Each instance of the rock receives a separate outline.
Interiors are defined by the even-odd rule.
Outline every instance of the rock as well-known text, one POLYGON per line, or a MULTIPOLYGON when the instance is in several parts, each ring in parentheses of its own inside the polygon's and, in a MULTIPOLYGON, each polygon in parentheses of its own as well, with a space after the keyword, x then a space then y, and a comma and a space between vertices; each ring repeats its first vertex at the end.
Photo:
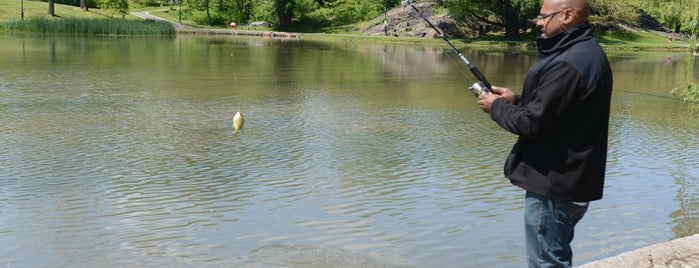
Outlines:
POLYGON ((270 25, 270 23, 263 21, 257 21, 250 23, 250 26, 253 27, 269 27, 270 25))

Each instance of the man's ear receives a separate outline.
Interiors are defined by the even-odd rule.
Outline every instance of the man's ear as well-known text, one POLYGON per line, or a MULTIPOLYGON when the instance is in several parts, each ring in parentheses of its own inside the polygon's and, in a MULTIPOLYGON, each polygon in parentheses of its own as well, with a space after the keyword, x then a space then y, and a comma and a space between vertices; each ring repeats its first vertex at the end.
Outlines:
POLYGON ((570 25, 574 23, 577 18, 578 15, 575 10, 574 10, 570 8, 566 8, 563 12, 563 23, 567 25, 570 25))

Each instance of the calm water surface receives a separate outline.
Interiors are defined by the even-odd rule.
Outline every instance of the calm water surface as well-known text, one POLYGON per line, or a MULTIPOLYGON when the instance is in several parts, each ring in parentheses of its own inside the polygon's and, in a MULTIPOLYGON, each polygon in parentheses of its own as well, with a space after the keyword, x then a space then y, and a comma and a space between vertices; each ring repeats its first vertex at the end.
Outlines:
MULTIPOLYGON (((210 266, 241 267, 523 267, 524 256, 522 212, 523 192, 502 177, 502 164, 516 137, 503 131, 476 107, 475 100, 465 89, 473 81, 461 62, 442 46, 421 47, 348 41, 338 42, 291 41, 230 37, 122 38, 45 38, 0 36, 0 245, 0 265, 12 267, 210 266), (247 118, 243 131, 235 135, 231 128, 232 116, 239 108, 247 118)), ((643 53, 610 54, 615 74, 607 184, 604 199, 594 203, 577 229, 573 247, 579 264, 670 239, 699 233, 699 118, 693 106, 668 97, 670 89, 687 81, 698 67, 683 55, 643 53)), ((464 54, 496 84, 517 89, 535 58, 533 54, 466 50, 464 54)))

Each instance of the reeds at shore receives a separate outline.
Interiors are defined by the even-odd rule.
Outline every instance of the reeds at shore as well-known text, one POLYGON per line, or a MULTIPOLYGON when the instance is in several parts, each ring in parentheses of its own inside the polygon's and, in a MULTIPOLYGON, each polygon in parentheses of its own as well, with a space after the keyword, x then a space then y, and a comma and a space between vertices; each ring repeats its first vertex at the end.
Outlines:
POLYGON ((172 24, 164 21, 146 20, 137 20, 106 18, 77 18, 73 17, 63 18, 54 18, 37 17, 26 19, 0 22, 0 32, 5 33, 16 33, 47 34, 70 35, 175 35, 176 32, 172 24))

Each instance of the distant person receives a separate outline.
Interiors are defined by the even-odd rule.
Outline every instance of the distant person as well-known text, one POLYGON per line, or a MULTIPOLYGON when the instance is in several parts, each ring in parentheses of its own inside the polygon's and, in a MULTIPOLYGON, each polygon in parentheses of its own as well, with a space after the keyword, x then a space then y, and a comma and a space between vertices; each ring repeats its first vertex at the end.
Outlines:
POLYGON ((675 32, 671 31, 670 32, 668 35, 668 43, 670 43, 670 45, 673 41, 674 37, 674 33, 675 32))
POLYGON ((536 24, 543 32, 537 40, 539 58, 526 75, 521 96, 517 95, 509 88, 492 86, 493 93, 479 96, 478 107, 490 114, 491 119, 505 129, 519 137, 505 163, 504 174, 513 184, 526 190, 524 209, 525 223, 526 250, 529 267, 572 267, 573 252, 570 245, 574 236, 574 227, 587 211, 590 201, 602 199, 603 193, 607 154, 610 107, 613 80, 611 69, 606 54, 592 35, 592 28, 588 21, 590 8, 587 0, 544 0, 536 24))

